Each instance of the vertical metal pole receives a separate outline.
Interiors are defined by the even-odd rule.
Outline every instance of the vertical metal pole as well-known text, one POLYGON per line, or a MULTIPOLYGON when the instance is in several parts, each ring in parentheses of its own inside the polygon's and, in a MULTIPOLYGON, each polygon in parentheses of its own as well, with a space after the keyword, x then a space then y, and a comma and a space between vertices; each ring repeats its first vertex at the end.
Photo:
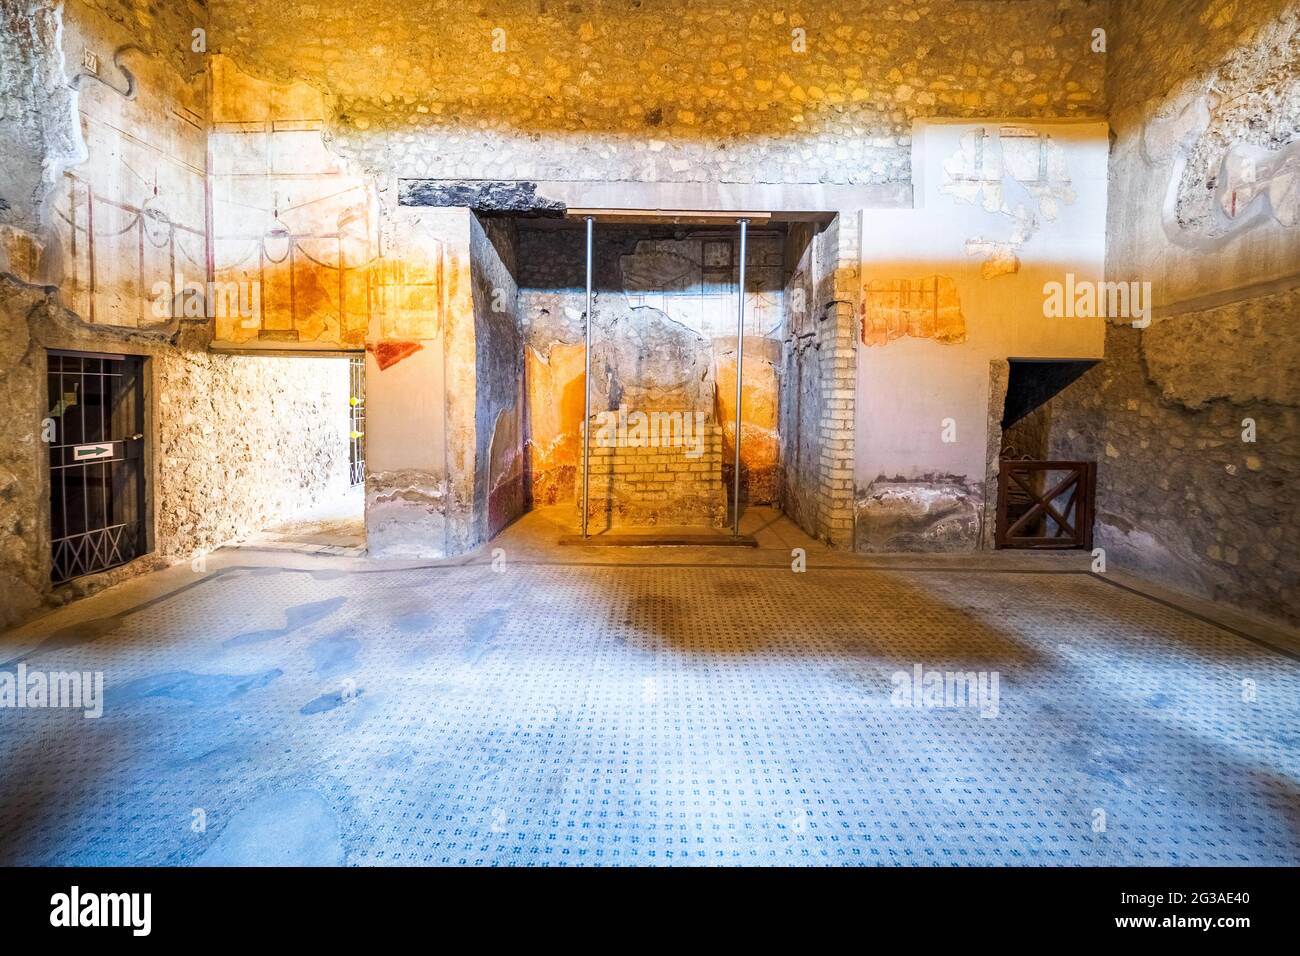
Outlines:
POLYGON ((586 219, 586 299, 584 353, 584 419, 582 427, 583 453, 583 478, 581 532, 584 539, 588 537, 588 505, 590 437, 588 433, 590 424, 590 348, 592 305, 593 227, 594 218, 589 215, 586 219))
POLYGON ((733 536, 739 536, 740 510, 742 401, 744 317, 745 313, 745 278, 747 231, 748 220, 743 218, 739 220, 740 232, 738 279, 737 348, 736 365, 736 415, 734 441, 733 506, 733 536))

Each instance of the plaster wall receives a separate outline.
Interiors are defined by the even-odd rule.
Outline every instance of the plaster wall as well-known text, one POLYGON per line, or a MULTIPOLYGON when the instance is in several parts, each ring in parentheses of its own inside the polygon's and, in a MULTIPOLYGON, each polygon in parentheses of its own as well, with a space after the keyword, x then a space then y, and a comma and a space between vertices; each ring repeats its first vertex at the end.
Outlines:
POLYGON ((469 219, 475 318, 477 405, 475 416, 476 439, 475 512, 480 538, 489 539, 524 511, 526 494, 524 468, 524 404, 523 345, 518 312, 518 288, 515 276, 515 230, 512 223, 502 220, 481 221, 472 215, 469 219))
POLYGON ((372 555, 437 557, 460 553, 489 538, 520 513, 523 507, 523 356, 516 300, 513 229, 501 222, 483 223, 465 208, 397 207, 391 217, 392 237, 387 246, 390 263, 409 276, 436 276, 427 293, 408 290, 401 301, 413 309, 413 301, 431 317, 418 339, 394 340, 383 336, 383 315, 372 316, 367 354, 367 452, 366 517, 368 549, 372 555))
POLYGON ((1172 0, 1144 0, 1115 6, 1113 31, 1122 38, 1106 71, 1115 140, 1110 171, 1108 276, 1152 282, 1160 310, 1168 315, 1210 306, 1247 288, 1271 283, 1294 284, 1300 259, 1299 150, 1295 133, 1300 124, 1300 8, 1293 0, 1257 0, 1248 3, 1205 0, 1190 5, 1172 0))
POLYGON ((816 346, 817 325, 822 319, 827 303, 818 303, 815 296, 814 265, 820 230, 813 223, 795 223, 787 233, 784 256, 787 266, 784 294, 785 321, 783 331, 780 382, 780 481, 779 498, 782 509, 805 530, 816 527, 818 513, 817 478, 820 467, 820 380, 816 346))
POLYGON ((304 83, 270 83, 243 73, 228 57, 209 58, 212 113, 208 136, 212 266, 214 282, 257 288, 255 307, 238 313, 214 315, 214 339, 220 347, 244 350, 359 350, 365 344, 372 318, 379 317, 377 336, 403 340, 420 339, 422 327, 436 324, 437 317, 417 299, 428 278, 413 269, 408 273, 379 260, 381 232, 377 197, 369 178, 351 173, 326 143, 323 132, 329 109, 321 92, 304 83))
POLYGON ((997 463, 990 460, 990 429, 1000 427, 1001 397, 990 385, 991 363, 1012 358, 1097 358, 1103 353, 1103 322, 1097 317, 1047 317, 1044 313, 1044 284, 1073 275, 1078 283, 1101 280, 1105 240, 1107 126, 1103 123, 1035 124, 1009 120, 992 123, 919 123, 915 138, 916 206, 908 210, 867 210, 862 213, 862 301, 857 339, 856 539, 859 550, 968 550, 978 547, 985 514, 985 484, 997 463))
POLYGON ((397 207, 392 214, 392 239, 388 246, 396 286, 417 286, 409 278, 419 279, 419 291, 407 291, 391 300, 393 311, 376 310, 369 321, 366 374, 367 428, 366 522, 368 550, 375 556, 441 556, 453 552, 457 542, 473 540, 476 436, 476 339, 470 257, 470 214, 465 210, 434 210, 397 207), (420 310, 420 321, 396 337, 389 319, 405 305, 408 311, 420 310))

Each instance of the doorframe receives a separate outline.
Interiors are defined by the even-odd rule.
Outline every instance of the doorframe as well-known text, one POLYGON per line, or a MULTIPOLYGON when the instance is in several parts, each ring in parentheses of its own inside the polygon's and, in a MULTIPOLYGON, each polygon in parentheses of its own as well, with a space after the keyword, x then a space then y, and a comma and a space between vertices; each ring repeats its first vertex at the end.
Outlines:
POLYGON ((36 388, 42 402, 37 411, 38 435, 52 405, 52 397, 49 392, 49 358, 51 354, 68 354, 91 357, 139 359, 144 438, 141 451, 142 512, 143 538, 140 554, 123 564, 58 583, 53 583, 53 537, 51 499, 52 480, 49 449, 43 441, 36 442, 36 453, 40 456, 37 537, 41 559, 41 575, 48 593, 55 593, 103 574, 118 572, 154 555, 157 547, 157 514, 155 500, 157 456, 157 395, 154 383, 154 353, 134 343, 111 343, 120 347, 113 351, 82 347, 75 340, 40 342, 42 360, 36 388))

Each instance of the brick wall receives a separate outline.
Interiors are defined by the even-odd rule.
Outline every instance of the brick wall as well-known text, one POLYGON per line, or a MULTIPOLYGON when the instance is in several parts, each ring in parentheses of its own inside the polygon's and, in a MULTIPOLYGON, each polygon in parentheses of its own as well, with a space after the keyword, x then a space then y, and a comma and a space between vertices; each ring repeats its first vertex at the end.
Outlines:
POLYGON ((856 349, 858 251, 856 219, 839 216, 819 232, 805 233, 802 227, 792 229, 786 257, 793 270, 787 292, 787 315, 781 383, 781 424, 782 456, 780 502, 783 510, 809 534, 836 547, 852 547, 854 519, 856 349), (790 293, 798 286, 810 300, 807 322, 795 313, 799 299, 790 293))
MULTIPOLYGON (((638 526, 725 526, 728 514, 728 493, 723 481, 722 429, 716 423, 705 426, 698 448, 684 446, 636 446, 631 443, 603 444, 597 425, 591 429, 588 508, 590 529, 638 526)), ((576 508, 581 512, 581 471, 574 496, 576 508)))
POLYGON ((819 334, 820 361, 822 365, 820 426, 821 438, 819 492, 822 502, 817 532, 819 538, 836 547, 852 547, 854 512, 854 463, 856 374, 854 334, 856 323, 856 310, 852 302, 836 301, 831 306, 819 334))

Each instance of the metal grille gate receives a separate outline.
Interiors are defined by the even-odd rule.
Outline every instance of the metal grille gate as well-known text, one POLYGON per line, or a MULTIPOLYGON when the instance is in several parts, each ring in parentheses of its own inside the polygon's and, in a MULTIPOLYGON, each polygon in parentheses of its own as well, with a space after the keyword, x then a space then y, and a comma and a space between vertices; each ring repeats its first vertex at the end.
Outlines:
POLYGON ((59 583, 126 563, 146 551, 143 443, 144 434, 143 359, 129 356, 50 351, 47 358, 48 390, 53 433, 50 437, 50 504, 52 551, 52 582, 59 583))
POLYGON ((365 357, 349 356, 350 406, 349 415, 350 425, 349 446, 350 480, 351 485, 365 484, 365 357))

